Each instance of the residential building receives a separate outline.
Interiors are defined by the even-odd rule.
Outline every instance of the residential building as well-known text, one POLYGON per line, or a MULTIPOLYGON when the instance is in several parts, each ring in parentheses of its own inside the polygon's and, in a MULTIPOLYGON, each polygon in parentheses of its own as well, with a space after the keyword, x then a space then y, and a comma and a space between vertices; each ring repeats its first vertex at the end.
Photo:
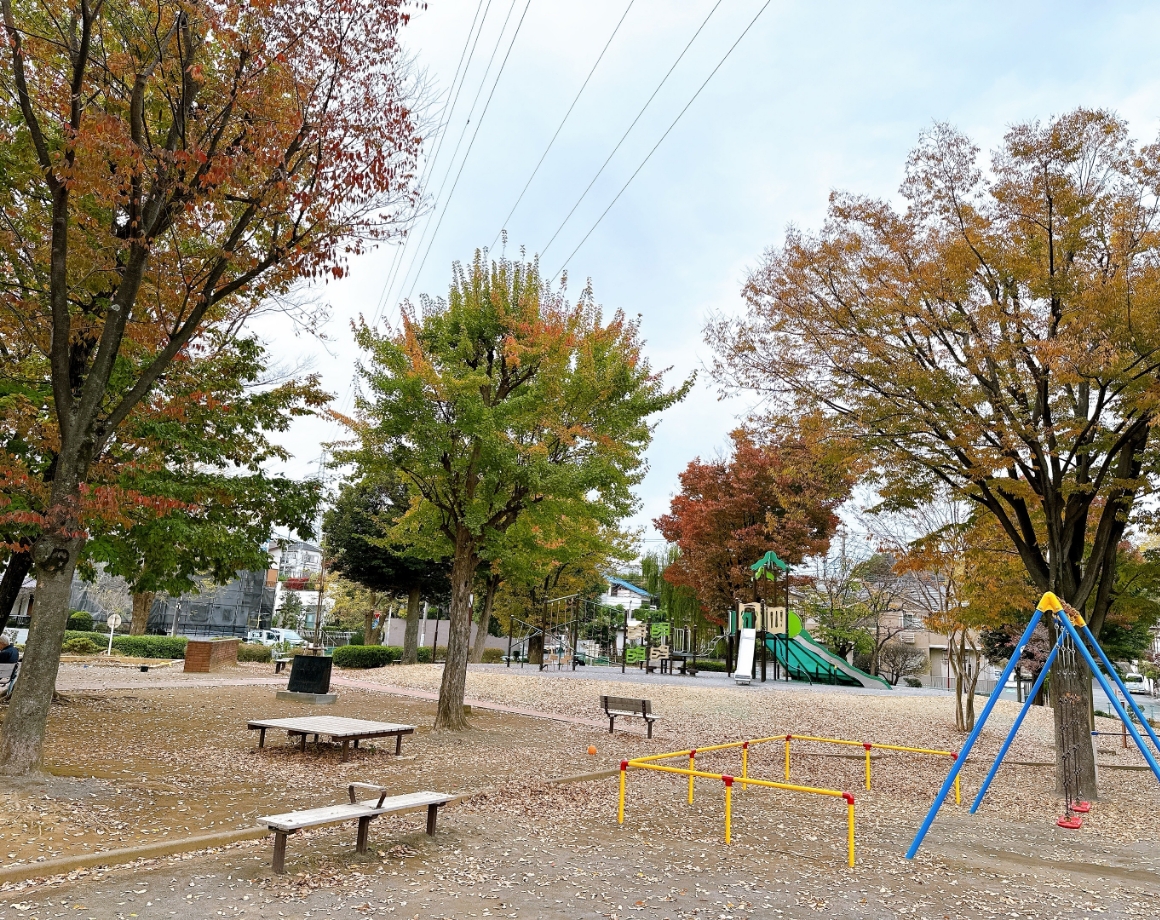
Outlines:
POLYGON ((312 543, 277 536, 268 546, 272 561, 272 567, 278 569, 278 579, 295 578, 307 578, 320 572, 322 567, 322 548, 312 543))

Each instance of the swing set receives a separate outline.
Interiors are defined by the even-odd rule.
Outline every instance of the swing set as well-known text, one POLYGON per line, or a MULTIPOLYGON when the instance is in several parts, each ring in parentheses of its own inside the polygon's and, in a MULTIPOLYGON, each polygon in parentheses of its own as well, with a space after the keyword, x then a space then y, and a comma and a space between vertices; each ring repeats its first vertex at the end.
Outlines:
POLYGON ((1065 607, 1053 593, 1047 592, 1042 597, 1035 612, 1014 649, 998 683, 962 748, 906 854, 907 859, 914 858, 968 757, 999 697, 998 688, 1005 686, 1035 629, 1045 617, 1056 626, 1057 639, 1023 704, 970 808, 971 815, 977 811, 1030 707, 1054 663, 1062 690, 1055 704, 1062 707, 1063 738, 1062 769, 1065 798, 1065 813, 1056 822, 1061 828, 1076 829, 1082 826, 1082 814, 1090 811, 1090 804, 1079 799, 1080 744, 1091 744, 1090 733, 1074 727, 1084 723, 1087 709, 1086 695, 1071 690, 1080 682, 1085 670, 1093 675, 1156 778, 1160 782, 1160 765, 1133 722, 1133 716, 1147 734, 1155 751, 1160 753, 1160 740, 1119 677, 1114 667, 1078 611, 1065 607), (1113 689, 1118 689, 1131 711, 1131 716, 1113 689))

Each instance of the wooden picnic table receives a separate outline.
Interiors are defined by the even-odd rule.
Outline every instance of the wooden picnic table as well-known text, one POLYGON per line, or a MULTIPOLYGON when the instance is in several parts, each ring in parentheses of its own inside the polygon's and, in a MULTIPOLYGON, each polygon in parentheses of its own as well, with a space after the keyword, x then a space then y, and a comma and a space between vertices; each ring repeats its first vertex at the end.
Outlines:
POLYGON ((267 729, 281 729, 286 731, 290 737, 301 735, 301 749, 305 751, 308 734, 314 734, 316 744, 321 736, 325 735, 332 741, 341 741, 343 746, 342 761, 346 762, 349 758, 350 745, 357 749, 360 740, 392 736, 396 738, 395 756, 400 756, 403 735, 415 733, 415 726, 348 718, 325 716, 316 716, 263 720, 248 721, 248 730, 259 730, 259 748, 263 747, 267 729))

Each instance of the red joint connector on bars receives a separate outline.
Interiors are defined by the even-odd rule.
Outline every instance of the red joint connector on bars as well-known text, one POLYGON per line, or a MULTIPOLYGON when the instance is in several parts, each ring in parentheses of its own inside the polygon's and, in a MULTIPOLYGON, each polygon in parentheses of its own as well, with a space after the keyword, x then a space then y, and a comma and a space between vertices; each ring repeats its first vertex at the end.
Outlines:
POLYGON ((628 766, 628 761, 623 759, 620 763, 620 769, 622 772, 627 770, 628 766))
POLYGON ((689 757, 692 758, 690 759, 695 758, 697 752, 696 749, 692 749, 689 753, 689 757))
POLYGON ((747 750, 749 746, 750 741, 745 741, 742 746, 743 750, 747 750))
POLYGON ((790 734, 785 735, 785 740, 788 741, 792 740, 793 736, 790 734))
POLYGON ((873 744, 869 743, 863 743, 863 747, 867 752, 871 750, 873 744))
POLYGON ((953 760, 957 761, 958 755, 959 757, 959 752, 956 751, 951 754, 953 760))
POLYGON ((849 805, 853 806, 855 803, 855 799, 853 795, 849 793, 843 792, 842 797, 847 803, 849 805))
POLYGON ((726 787, 731 787, 734 781, 734 777, 730 775, 723 775, 722 778, 724 783, 726 787))

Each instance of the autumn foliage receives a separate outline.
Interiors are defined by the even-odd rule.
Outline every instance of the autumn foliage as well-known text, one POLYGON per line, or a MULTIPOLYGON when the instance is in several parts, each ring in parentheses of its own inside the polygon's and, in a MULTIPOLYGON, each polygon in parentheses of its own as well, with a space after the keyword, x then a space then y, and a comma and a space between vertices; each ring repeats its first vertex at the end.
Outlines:
POLYGON ((792 564, 800 563, 804 557, 825 552, 838 522, 835 510, 849 495, 854 479, 845 453, 826 440, 800 430, 790 435, 760 434, 748 428, 733 431, 731 456, 715 461, 693 460, 680 476, 681 492, 671 500, 670 512, 654 521, 665 539, 679 547, 680 555, 665 571, 666 580, 694 591, 707 618, 720 623, 737 598, 752 598, 750 565, 770 549, 792 564))

